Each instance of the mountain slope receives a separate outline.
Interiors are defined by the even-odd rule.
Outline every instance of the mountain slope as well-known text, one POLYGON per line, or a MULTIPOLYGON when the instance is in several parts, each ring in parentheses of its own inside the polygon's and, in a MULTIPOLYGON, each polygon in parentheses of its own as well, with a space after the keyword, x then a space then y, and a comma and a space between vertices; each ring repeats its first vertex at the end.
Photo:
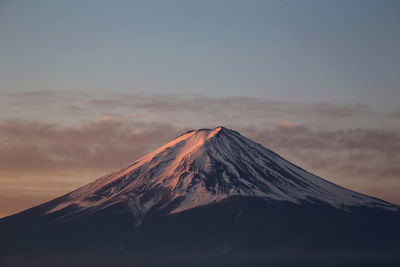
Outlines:
MULTIPOLYGON (((166 265, 165 253, 181 260, 183 250, 193 256, 190 260, 202 258, 206 255, 219 258, 225 256, 226 260, 217 264, 228 265, 237 250, 247 253, 243 265, 256 253, 259 265, 272 260, 264 255, 270 249, 282 251, 292 250, 306 258, 304 266, 312 265, 313 256, 304 256, 304 252, 316 251, 323 248, 341 266, 347 263, 349 255, 339 257, 336 252, 350 249, 364 257, 370 254, 369 250, 389 253, 389 266, 399 261, 391 253, 399 247, 400 233, 396 226, 400 222, 398 206, 372 197, 366 196, 338 186, 309 173, 285 160, 273 152, 229 129, 218 127, 214 129, 202 129, 188 132, 124 168, 108 175, 59 198, 21 213, 0 220, 0 237, 4 240, 0 245, 11 255, 26 254, 38 250, 39 254, 53 246, 76 257, 76 250, 96 252, 123 247, 122 251, 129 251, 128 255, 143 259, 142 265, 152 266, 148 260, 153 258, 148 253, 161 253, 161 267, 166 265)), ((380 253, 375 260, 383 265, 385 258, 380 253)), ((283 256, 277 259, 279 263, 285 260, 283 256)), ((296 260, 296 266, 302 265, 296 260)), ((114 251, 112 255, 120 255, 114 251)))
POLYGON ((386 202, 350 191, 326 181, 303 170, 283 159, 274 153, 234 131, 221 127, 213 129, 203 129, 186 133, 148 155, 136 161, 125 168, 97 180, 67 195, 67 200, 59 204, 46 213, 52 213, 76 203, 80 210, 102 208, 121 202, 128 202, 133 212, 144 215, 150 208, 157 204, 167 205, 179 199, 179 204, 170 212, 173 213, 219 201, 235 195, 259 197, 268 200, 288 201, 299 204, 306 202, 323 202, 338 208, 346 209, 351 206, 365 206, 396 210, 396 206, 386 202), (145 198, 150 192, 154 195, 150 198, 145 198))

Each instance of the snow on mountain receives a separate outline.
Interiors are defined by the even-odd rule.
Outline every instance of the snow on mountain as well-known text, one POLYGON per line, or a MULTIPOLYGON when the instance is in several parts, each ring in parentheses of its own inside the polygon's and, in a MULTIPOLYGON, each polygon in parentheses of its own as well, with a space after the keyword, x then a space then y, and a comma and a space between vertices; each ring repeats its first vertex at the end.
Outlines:
POLYGON ((137 220, 139 225, 141 220, 151 208, 156 207, 160 209, 170 207, 170 213, 176 213, 196 207, 218 202, 231 196, 241 196, 262 198, 268 201, 288 201, 300 205, 304 203, 321 203, 345 210, 355 206, 363 206, 393 210, 397 210, 397 206, 378 199, 363 195, 341 187, 320 178, 292 164, 273 152, 232 130, 222 127, 211 129, 204 129, 189 131, 151 153, 143 157, 124 168, 101 178, 66 195, 63 202, 59 203, 46 212, 46 214, 56 212, 72 205, 78 207, 79 211, 94 211, 119 203, 126 203, 137 220))

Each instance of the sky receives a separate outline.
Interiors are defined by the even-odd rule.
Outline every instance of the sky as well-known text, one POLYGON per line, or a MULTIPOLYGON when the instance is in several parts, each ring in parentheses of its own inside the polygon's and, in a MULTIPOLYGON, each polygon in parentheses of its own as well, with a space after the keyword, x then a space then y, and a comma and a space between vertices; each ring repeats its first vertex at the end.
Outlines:
POLYGON ((0 217, 18 212, 68 192, 137 159, 189 129, 223 126, 229 127, 273 150, 298 165, 330 181, 354 190, 400 204, 400 53, 400 1, 345 0, 285 1, 99 1, 16 1, 0 0, 0 217))

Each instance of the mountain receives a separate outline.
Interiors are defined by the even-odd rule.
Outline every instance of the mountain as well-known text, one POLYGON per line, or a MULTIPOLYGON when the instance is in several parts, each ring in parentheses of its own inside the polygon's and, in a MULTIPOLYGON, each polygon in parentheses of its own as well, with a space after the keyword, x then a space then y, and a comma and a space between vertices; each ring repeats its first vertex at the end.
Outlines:
POLYGON ((38 206, 0 220, 0 266, 53 266, 55 262, 69 266, 264 266, 314 266, 400 266, 400 229, 400 213, 399 206, 346 189, 309 173, 235 131, 222 127, 211 129, 201 129, 187 132, 153 152, 139 159, 118 171, 102 177, 70 193, 38 206))

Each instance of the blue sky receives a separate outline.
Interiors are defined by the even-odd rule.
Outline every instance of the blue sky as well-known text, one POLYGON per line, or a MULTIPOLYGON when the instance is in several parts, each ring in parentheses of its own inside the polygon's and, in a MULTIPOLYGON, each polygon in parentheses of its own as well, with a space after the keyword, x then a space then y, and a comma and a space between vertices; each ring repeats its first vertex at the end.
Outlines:
POLYGON ((2 1, 0 5, 0 31, 2 38, 0 45, 0 72, 1 90, 13 91, 54 90, 171 93, 184 94, 241 95, 283 100, 354 102, 362 101, 381 109, 395 109, 400 95, 400 15, 400 3, 396 1, 354 1, 2 1))
POLYGON ((303 168, 342 186, 400 204, 400 52, 400 1, 360 0, 224 1, 121 1, 0 0, 0 217, 32 206, 70 191, 133 161, 189 129, 225 125, 273 150, 303 168))

